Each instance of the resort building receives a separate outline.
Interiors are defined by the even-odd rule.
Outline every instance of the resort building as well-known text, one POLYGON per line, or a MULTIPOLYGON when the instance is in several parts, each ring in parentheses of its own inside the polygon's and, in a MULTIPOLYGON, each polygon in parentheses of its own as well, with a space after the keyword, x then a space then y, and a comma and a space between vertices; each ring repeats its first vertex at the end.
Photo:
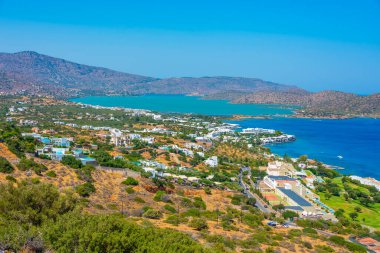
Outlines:
POLYGON ((273 162, 268 163, 267 169, 266 171, 268 175, 273 176, 287 176, 293 178, 295 178, 297 175, 297 169, 296 171, 292 164, 286 163, 279 161, 275 161, 273 162))

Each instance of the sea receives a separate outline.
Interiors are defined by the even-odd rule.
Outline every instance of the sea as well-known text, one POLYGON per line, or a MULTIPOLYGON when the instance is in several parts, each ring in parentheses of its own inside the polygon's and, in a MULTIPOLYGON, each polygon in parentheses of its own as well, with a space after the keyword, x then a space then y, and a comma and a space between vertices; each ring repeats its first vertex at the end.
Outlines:
POLYGON ((285 154, 292 157, 297 157, 304 155, 330 165, 341 167, 340 173, 357 175, 364 177, 372 177, 380 180, 380 120, 368 118, 342 119, 302 119, 283 117, 292 113, 295 108, 277 105, 231 104, 224 100, 205 100, 194 96, 172 95, 145 95, 141 96, 92 96, 72 99, 71 101, 94 105, 124 107, 128 108, 145 109, 166 113, 188 113, 224 116, 236 114, 256 116, 270 115, 271 119, 249 119, 227 122, 239 124, 243 128, 251 128, 255 127, 275 129, 296 136, 296 142, 268 145, 272 152, 281 156, 285 154))

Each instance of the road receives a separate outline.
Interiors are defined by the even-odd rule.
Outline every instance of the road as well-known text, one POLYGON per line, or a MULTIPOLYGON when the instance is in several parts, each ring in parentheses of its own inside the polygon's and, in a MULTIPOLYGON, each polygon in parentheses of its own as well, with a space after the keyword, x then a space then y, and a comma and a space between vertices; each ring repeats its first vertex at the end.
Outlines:
MULTIPOLYGON (((256 204, 254 205, 264 213, 270 213, 274 212, 256 193, 252 193, 250 190, 250 187, 244 182, 243 177, 243 173, 244 171, 248 171, 248 175, 247 175, 249 178, 251 180, 251 170, 247 167, 241 167, 240 172, 238 177, 239 179, 239 183, 242 187, 243 189, 243 193, 249 198, 256 198, 256 204)), ((251 181, 251 185, 253 182, 251 181)), ((255 189, 254 185, 253 186, 255 189)))

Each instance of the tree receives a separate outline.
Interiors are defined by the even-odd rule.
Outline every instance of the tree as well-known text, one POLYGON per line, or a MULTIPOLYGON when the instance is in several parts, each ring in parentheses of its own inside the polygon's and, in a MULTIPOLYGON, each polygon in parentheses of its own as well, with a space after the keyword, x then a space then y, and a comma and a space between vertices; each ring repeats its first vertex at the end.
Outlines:
POLYGON ((325 194, 325 198, 328 200, 333 196, 329 193, 327 191, 325 194))
POLYGON ((292 219, 296 217, 300 217, 299 216, 296 212, 289 210, 287 210, 282 213, 282 214, 285 220, 286 219, 292 219))
POLYGON ((361 208, 359 206, 355 206, 354 210, 356 211, 354 212, 360 213, 361 212, 361 208))
POLYGON ((273 208, 275 210, 284 210, 285 208, 286 207, 282 204, 277 204, 279 205, 274 205, 273 208))
POLYGON ((368 207, 372 202, 370 198, 367 196, 365 197, 361 197, 359 200, 361 204, 368 207))
POLYGON ((8 174, 13 172, 14 170, 13 166, 4 158, 2 157, 0 157, 0 172, 4 173, 8 173, 8 174))
POLYGON ((87 197, 92 193, 96 191, 95 187, 91 182, 87 182, 83 184, 76 187, 76 191, 79 195, 83 197, 87 197))
POLYGON ((82 167, 82 165, 81 161, 77 159, 74 156, 68 155, 64 156, 63 155, 61 162, 63 164, 71 167, 75 169, 78 169, 82 167))
POLYGON ((44 220, 56 218, 58 215, 74 209, 77 200, 71 192, 66 192, 61 195, 53 185, 41 183, 37 184, 27 181, 22 181, 17 187, 12 184, 0 184, 0 216, 4 217, 9 220, 13 220, 27 224, 40 225, 44 220))
POLYGON ((354 220, 358 217, 358 213, 354 212, 350 213, 349 212, 349 216, 350 216, 352 220, 354 220))

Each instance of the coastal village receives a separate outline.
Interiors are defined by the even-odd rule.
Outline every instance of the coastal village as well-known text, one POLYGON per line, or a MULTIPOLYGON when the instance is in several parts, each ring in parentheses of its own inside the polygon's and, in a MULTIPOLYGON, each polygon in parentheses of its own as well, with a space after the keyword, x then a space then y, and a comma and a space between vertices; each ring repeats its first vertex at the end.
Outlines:
MULTIPOLYGON (((261 212, 269 215, 264 224, 279 229, 287 229, 291 227, 298 227, 295 222, 299 220, 322 220, 334 223, 339 221, 336 215, 336 210, 323 201, 317 191, 318 186, 329 183, 321 174, 315 172, 322 168, 329 170, 327 166, 307 157, 294 158, 275 155, 271 153, 267 145, 296 141, 296 136, 273 129, 253 128, 241 129, 239 125, 211 117, 202 117, 193 115, 163 114, 147 110, 75 104, 77 114, 67 113, 61 116, 59 112, 48 120, 30 116, 39 114, 28 101, 21 99, 7 108, 4 117, 4 122, 17 125, 22 129, 21 137, 32 139, 35 146, 34 150, 27 152, 27 158, 59 162, 71 166, 68 161, 79 161, 77 167, 92 166, 99 170, 115 172, 123 171, 124 175, 133 175, 137 178, 143 177, 155 181, 178 185, 196 190, 204 189, 225 191, 229 193, 241 194, 248 199, 252 199, 251 204, 261 212), (121 117, 140 119, 132 123, 125 124, 121 117), (280 219, 285 213, 289 215, 287 220, 280 219), (89 118, 98 124, 87 124, 89 118), (112 122, 111 126, 102 122, 112 122), (109 147, 105 153, 103 146, 109 147), (69 114, 73 118, 66 118, 69 114), (81 110, 88 111, 83 114, 81 110)), ((375 252, 380 252, 380 243, 373 238, 357 237, 356 242, 375 252)), ((380 191, 380 183, 374 179, 351 176, 352 180, 358 181, 361 185, 372 186, 380 191)), ((44 98, 43 105, 33 106, 43 108, 50 100, 44 98)), ((32 175, 27 169, 26 174, 32 175)))

